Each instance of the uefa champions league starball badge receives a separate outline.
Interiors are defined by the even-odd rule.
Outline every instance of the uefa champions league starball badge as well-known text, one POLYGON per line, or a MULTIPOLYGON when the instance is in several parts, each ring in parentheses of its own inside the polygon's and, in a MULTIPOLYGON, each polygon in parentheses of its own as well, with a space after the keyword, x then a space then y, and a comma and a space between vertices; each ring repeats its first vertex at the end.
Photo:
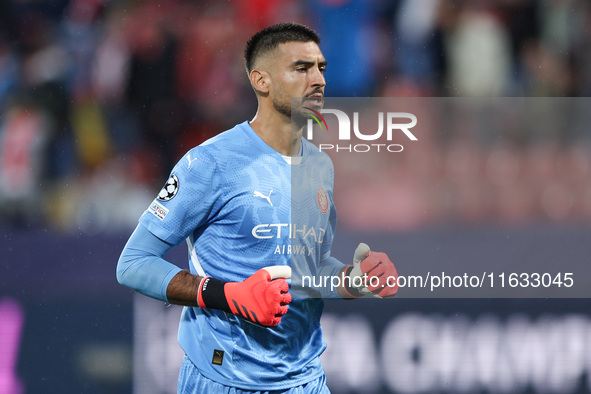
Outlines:
POLYGON ((170 200, 177 194, 179 187, 179 181, 176 175, 173 174, 167 181, 166 183, 159 193, 157 199, 165 202, 170 200))

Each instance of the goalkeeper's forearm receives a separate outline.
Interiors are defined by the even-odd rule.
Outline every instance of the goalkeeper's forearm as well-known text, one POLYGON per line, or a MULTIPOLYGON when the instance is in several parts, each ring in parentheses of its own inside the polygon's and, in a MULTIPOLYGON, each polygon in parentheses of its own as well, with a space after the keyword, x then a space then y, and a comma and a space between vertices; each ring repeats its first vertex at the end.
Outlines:
POLYGON ((162 258, 174 246, 163 241, 154 235, 140 223, 137 227, 129 239, 122 252, 117 265, 117 279, 119 283, 140 293, 165 302, 171 302, 167 296, 169 283, 182 269, 162 258))
POLYGON ((148 296, 177 305, 216 309, 243 317, 247 320, 265 326, 275 326, 281 321, 281 317, 287 313, 288 305, 291 301, 287 279, 291 278, 291 269, 287 266, 270 266, 262 268, 241 282, 227 282, 213 278, 194 275, 166 261, 162 258, 173 246, 159 239, 143 226, 139 224, 128 241, 122 253, 117 266, 117 278, 119 283, 148 296))
POLYGON ((143 225, 139 224, 131 235, 120 256, 117 267, 117 279, 119 283, 152 298, 173 304, 185 306, 197 306, 197 293, 199 284, 203 278, 192 274, 163 259, 163 257, 174 245, 169 244, 155 236, 143 225))
POLYGON ((178 305, 195 307, 198 306, 197 299, 199 285, 204 278, 200 276, 192 274, 183 270, 178 273, 168 284, 166 293, 169 303, 178 305))
POLYGON ((173 304, 194 307, 199 305, 197 299, 199 286, 204 278, 190 273, 163 259, 163 257, 173 246, 158 238, 140 223, 130 237, 120 257, 117 268, 117 278, 119 283, 150 297, 173 304))

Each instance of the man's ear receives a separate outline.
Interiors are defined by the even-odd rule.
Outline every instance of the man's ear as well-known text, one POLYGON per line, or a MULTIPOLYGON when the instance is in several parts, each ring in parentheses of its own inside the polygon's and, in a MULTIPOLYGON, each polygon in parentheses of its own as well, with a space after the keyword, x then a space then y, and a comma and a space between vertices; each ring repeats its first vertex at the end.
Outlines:
POLYGON ((249 76, 251 84, 254 90, 258 93, 263 95, 267 95, 269 93, 271 81, 268 72, 259 69, 255 69, 251 71, 249 76))

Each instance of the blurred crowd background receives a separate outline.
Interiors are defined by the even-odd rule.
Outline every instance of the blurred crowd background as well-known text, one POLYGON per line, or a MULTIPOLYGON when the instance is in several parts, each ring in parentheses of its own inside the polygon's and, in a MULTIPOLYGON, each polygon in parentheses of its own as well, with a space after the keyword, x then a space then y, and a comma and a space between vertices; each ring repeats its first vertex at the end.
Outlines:
MULTIPOLYGON (((340 227, 332 250, 344 262, 360 239, 395 256, 399 272, 476 269, 536 272, 573 269, 578 295, 586 298, 591 214, 591 74, 591 0, 0 0, 0 239, 2 246, 0 285, 0 393, 44 392, 129 393, 174 392, 181 356, 176 340, 179 309, 138 296, 115 282, 115 265, 129 233, 169 176, 172 167, 188 149, 254 115, 257 105, 241 59, 245 42, 255 31, 276 22, 295 21, 314 27, 322 37, 321 49, 328 61, 326 97, 392 97, 420 119, 416 142, 404 138, 404 152, 384 154, 329 153, 335 164, 335 195, 340 227)), ((331 303, 323 324, 329 346, 324 363, 334 392, 395 392, 397 381, 423 392, 559 392, 591 392, 589 299, 401 299, 377 308, 367 303, 331 303)), ((175 248, 169 261, 186 266, 186 250, 175 248)), ((563 294, 559 284, 551 294, 563 294)))
MULTIPOLYGON (((322 49, 328 61, 326 97, 470 97, 474 96, 551 97, 585 97, 591 95, 591 3, 587 0, 277 0, 233 0, 225 2, 185 0, 1 0, 0 5, 0 220, 11 226, 38 226, 95 233, 111 229, 130 229, 164 183, 173 165, 187 150, 214 135, 255 115, 256 101, 245 74, 242 58, 245 40, 257 30, 275 22, 294 21, 310 25, 322 35, 322 49)), ((589 222, 591 218, 591 146, 588 133, 559 128, 548 133, 514 133, 501 139, 480 138, 477 128, 430 138, 414 160, 402 160, 382 174, 392 188, 383 190, 381 203, 360 212, 354 198, 358 179, 371 167, 348 168, 359 176, 342 173, 337 179, 339 213, 346 226, 405 229, 451 221, 460 223, 499 222, 505 224, 548 222, 589 222)))

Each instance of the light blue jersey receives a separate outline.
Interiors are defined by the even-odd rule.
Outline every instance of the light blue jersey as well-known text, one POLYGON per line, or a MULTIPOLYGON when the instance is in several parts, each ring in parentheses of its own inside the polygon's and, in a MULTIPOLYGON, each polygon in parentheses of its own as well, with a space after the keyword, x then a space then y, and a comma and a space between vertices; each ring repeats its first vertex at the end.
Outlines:
POLYGON ((278 327, 267 328, 252 324, 234 315, 213 309, 184 308, 179 329, 179 341, 186 354, 204 376, 225 385, 252 390, 274 390, 293 387, 313 380, 324 374, 318 358, 325 348, 319 322, 324 302, 316 297, 333 295, 297 291, 303 275, 337 275, 343 264, 329 257, 336 221, 333 199, 333 168, 330 159, 315 146, 302 138, 301 156, 291 162, 270 147, 244 122, 189 151, 176 165, 166 186, 140 219, 140 223, 162 240, 177 245, 187 240, 189 252, 189 264, 191 273, 227 281, 243 281, 259 269, 271 265, 290 265, 295 274, 291 282, 294 299, 278 327))

